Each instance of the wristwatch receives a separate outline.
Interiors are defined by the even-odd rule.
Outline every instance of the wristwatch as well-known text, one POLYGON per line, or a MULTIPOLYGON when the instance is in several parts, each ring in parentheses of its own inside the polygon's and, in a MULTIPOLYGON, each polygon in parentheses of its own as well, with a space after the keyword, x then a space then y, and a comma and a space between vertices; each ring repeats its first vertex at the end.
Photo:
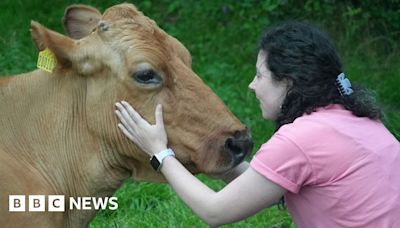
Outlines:
POLYGON ((169 148, 155 154, 151 157, 150 162, 151 166, 158 172, 160 171, 162 164, 163 160, 167 157, 170 156, 174 156, 175 158, 175 154, 172 149, 169 148))

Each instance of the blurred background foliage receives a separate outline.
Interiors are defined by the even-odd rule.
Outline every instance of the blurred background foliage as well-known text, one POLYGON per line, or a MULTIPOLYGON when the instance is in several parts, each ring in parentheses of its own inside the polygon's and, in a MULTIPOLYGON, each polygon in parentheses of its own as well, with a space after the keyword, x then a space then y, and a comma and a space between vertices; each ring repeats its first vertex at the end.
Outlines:
MULTIPOLYGON (((286 20, 297 20, 308 21, 317 25, 331 37, 343 59, 346 74, 353 83, 359 83, 373 90, 379 103, 386 112, 385 125, 400 140, 400 42, 400 0, 377 1, 373 0, 356 1, 324 0, 203 0, 161 0, 130 1, 148 16, 156 21, 160 27, 180 40, 192 53, 194 70, 223 100, 234 113, 251 129, 255 143, 254 151, 272 135, 274 128, 273 124, 262 119, 257 100, 247 88, 255 73, 258 38, 264 28, 286 20)), ((31 20, 35 20, 56 31, 63 33, 61 21, 65 8, 69 5, 78 3, 91 5, 103 12, 106 8, 122 2, 111 0, 56 0, 50 1, 28 0, 1 0, 0 5, 0 75, 11 75, 35 69, 37 52, 30 38, 29 26, 31 20)), ((92 223, 91 227, 206 227, 203 223, 180 201, 167 185, 146 183, 138 183, 128 180, 118 192, 120 208, 116 211, 101 211, 92 223)), ((273 208, 237 224, 225 227, 294 227, 286 211, 273 208)), ((216 190, 224 185, 219 181, 212 180, 202 175, 198 177, 216 190)))

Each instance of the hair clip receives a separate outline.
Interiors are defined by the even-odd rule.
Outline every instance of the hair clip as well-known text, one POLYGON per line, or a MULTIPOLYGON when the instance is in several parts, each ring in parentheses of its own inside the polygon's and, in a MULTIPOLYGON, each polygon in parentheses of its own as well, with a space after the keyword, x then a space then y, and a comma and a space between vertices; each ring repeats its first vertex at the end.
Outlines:
POLYGON ((349 80, 346 78, 344 73, 340 73, 337 77, 336 81, 338 88, 338 90, 341 96, 347 96, 351 95, 354 92, 352 88, 351 89, 351 84, 349 80))

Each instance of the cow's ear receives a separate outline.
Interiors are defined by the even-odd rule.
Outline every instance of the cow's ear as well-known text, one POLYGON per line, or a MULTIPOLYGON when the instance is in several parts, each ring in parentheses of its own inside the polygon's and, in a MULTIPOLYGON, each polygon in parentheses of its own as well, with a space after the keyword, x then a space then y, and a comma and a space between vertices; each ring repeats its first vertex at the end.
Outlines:
POLYGON ((63 19, 64 28, 67 35, 74 39, 80 39, 90 34, 97 25, 101 17, 101 13, 96 9, 90 6, 82 5, 70 5, 66 10, 63 19))
POLYGON ((66 67, 71 66, 71 58, 70 53, 75 49, 75 45, 74 40, 68 37, 48 29, 43 26, 37 22, 31 20, 31 32, 32 38, 38 50, 41 51, 47 48, 53 52, 56 57, 57 61, 61 66, 66 67))

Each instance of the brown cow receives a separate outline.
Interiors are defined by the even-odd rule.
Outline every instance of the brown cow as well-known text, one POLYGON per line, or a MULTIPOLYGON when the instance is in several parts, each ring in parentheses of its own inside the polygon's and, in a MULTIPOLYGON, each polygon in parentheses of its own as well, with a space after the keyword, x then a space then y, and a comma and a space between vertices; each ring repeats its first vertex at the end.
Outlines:
POLYGON ((123 180, 131 176, 136 180, 163 181, 162 176, 150 167, 148 157, 118 131, 114 109, 115 101, 127 100, 150 122, 154 122, 154 111, 157 103, 162 103, 164 108, 164 118, 170 145, 175 151, 178 159, 193 173, 203 172, 209 174, 222 173, 242 161, 251 148, 252 144, 247 130, 222 102, 201 80, 191 69, 191 57, 187 49, 177 40, 167 34, 130 4, 121 4, 107 9, 103 15, 91 7, 76 5, 67 9, 64 19, 65 28, 70 38, 49 30, 35 22, 31 23, 32 37, 39 51, 49 47, 57 58, 57 65, 52 74, 39 70, 0 80, 0 177, 0 227, 29 227, 33 224, 38 227, 87 227, 96 210, 68 210, 68 205, 64 213, 48 212, 8 212, 8 195, 64 195, 67 206, 69 197, 91 196, 96 197, 110 196, 122 184, 123 180))

